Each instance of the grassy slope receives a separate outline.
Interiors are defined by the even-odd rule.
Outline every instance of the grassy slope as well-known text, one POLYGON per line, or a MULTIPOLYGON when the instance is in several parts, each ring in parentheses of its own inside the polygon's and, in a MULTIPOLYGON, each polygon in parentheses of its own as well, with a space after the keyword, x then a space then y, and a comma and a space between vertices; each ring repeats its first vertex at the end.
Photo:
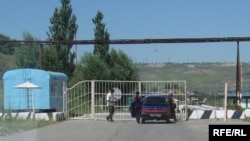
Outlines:
MULTIPOLYGON (((205 92, 212 91, 224 91, 224 87, 225 83, 228 83, 228 89, 232 90, 235 89, 236 73, 236 64, 228 63, 208 63, 180 64, 167 63, 163 64, 139 64, 140 72, 141 70, 140 76, 141 80, 185 80, 187 81, 187 85, 188 91, 194 92, 195 91, 205 92)), ((250 76, 248 72, 250 72, 250 63, 242 63, 242 68, 245 73, 245 74, 243 78, 245 80, 250 80, 250 76)), ((247 86, 243 86, 245 90, 250 90, 247 86)), ((249 82, 245 82, 245 85, 249 85, 250 83, 249 82)))

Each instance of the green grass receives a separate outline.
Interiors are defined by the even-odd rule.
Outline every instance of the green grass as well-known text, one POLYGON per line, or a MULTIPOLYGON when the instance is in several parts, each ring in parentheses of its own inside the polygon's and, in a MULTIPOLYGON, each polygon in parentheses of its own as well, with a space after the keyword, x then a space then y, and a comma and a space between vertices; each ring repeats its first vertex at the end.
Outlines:
POLYGON ((51 120, 33 120, 21 120, 10 119, 6 120, 0 120, 0 136, 4 136, 13 134, 18 132, 22 132, 25 131, 42 127, 56 123, 55 121, 51 120))

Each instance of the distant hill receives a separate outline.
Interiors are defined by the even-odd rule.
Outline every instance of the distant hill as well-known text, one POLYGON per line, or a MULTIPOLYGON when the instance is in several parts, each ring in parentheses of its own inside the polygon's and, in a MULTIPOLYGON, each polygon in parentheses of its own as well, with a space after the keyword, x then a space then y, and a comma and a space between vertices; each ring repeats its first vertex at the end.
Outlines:
MULTIPOLYGON (((192 92, 198 91, 199 92, 216 92, 220 91, 223 92, 224 90, 225 83, 229 84, 228 85, 228 91, 235 91, 236 85, 235 86, 236 78, 236 63, 182 63, 184 64, 178 63, 164 63, 160 64, 154 63, 156 64, 138 64, 140 69, 140 76, 141 80, 186 80, 187 84, 187 91, 192 92)), ((250 63, 241 63, 241 67, 244 74, 242 78, 242 82, 243 87, 242 87, 244 91, 250 90, 250 63)))

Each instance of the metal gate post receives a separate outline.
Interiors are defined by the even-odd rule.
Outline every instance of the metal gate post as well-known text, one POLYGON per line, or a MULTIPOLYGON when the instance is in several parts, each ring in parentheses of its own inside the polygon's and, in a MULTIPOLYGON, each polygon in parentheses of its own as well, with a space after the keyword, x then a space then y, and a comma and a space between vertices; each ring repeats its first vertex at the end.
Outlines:
POLYGON ((141 95, 141 81, 139 81, 138 84, 138 90, 141 95))
POLYGON ((67 87, 64 81, 63 83, 63 89, 62 87, 63 91, 63 113, 65 118, 67 119, 68 118, 67 111, 68 110, 67 105, 67 87))
POLYGON ((185 85, 184 91, 185 97, 184 95, 185 99, 185 117, 184 117, 187 121, 189 118, 187 106, 187 94, 186 89, 187 89, 186 85, 186 81, 185 82, 185 83, 184 87, 185 85))
POLYGON ((95 88, 94 90, 95 86, 95 82, 93 79, 91 82, 91 118, 94 119, 95 109, 94 105, 95 107, 95 88))

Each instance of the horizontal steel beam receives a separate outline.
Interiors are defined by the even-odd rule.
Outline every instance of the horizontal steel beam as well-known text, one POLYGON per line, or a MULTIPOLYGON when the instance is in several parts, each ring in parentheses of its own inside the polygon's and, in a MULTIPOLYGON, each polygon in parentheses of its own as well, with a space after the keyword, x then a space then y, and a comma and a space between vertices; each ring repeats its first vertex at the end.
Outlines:
POLYGON ((175 38, 149 39, 122 39, 104 40, 100 41, 90 40, 84 40, 60 41, 47 41, 49 40, 41 41, 33 41, 15 40, 0 40, 0 43, 9 43, 28 44, 62 44, 60 45, 67 44, 72 44, 70 45, 77 44, 101 44, 147 44, 166 43, 196 43, 223 42, 235 42, 250 41, 250 37, 223 37, 219 38, 175 38))

